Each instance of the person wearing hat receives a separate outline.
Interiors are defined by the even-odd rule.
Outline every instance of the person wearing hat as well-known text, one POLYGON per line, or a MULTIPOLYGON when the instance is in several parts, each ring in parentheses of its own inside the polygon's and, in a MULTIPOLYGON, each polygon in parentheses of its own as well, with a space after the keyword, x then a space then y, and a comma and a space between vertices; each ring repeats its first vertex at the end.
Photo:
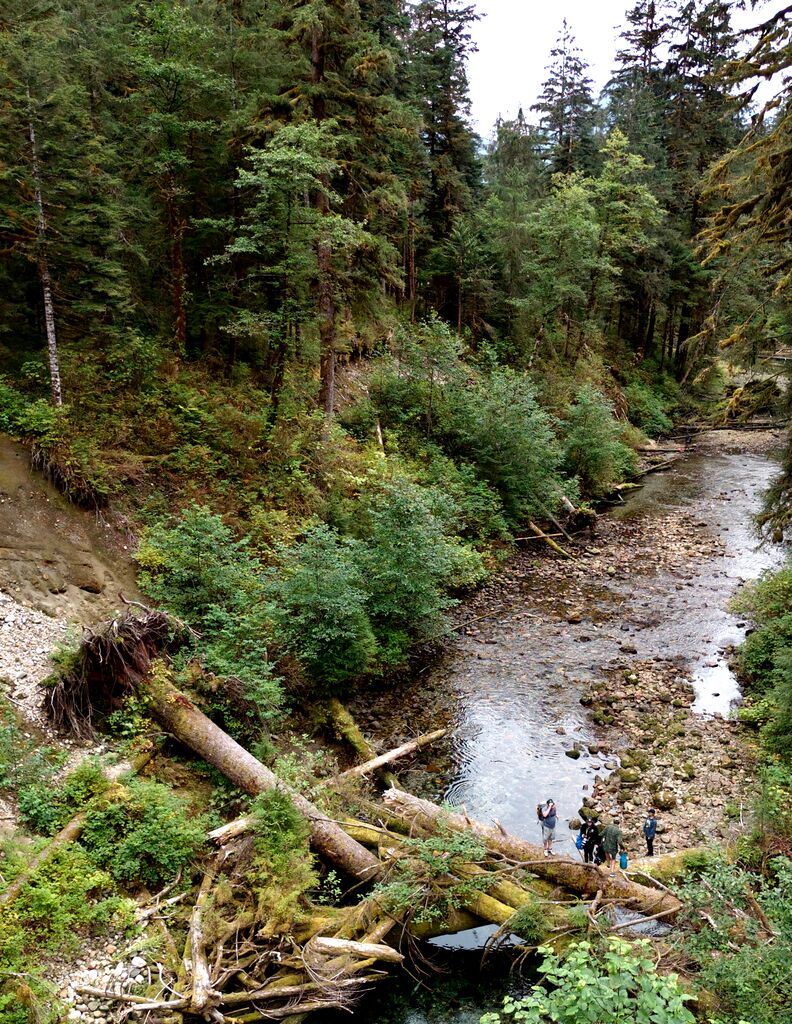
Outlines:
POLYGON ((647 856, 654 856, 654 841, 657 829, 657 822, 656 813, 654 808, 649 808, 647 816, 644 823, 642 831, 647 845, 647 856))
POLYGON ((550 857, 552 854, 552 846, 555 836, 555 831, 557 820, 556 804, 549 797, 545 803, 537 805, 537 815, 541 827, 544 852, 544 857, 550 857))

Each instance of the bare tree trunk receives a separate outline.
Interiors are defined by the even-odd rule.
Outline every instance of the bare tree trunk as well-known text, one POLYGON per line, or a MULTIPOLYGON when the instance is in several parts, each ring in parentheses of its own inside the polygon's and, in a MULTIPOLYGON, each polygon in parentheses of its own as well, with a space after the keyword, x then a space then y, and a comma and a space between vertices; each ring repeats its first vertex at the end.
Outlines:
POLYGON ((27 93, 30 119, 28 125, 35 201, 37 210, 37 263, 42 289, 52 400, 54 405, 60 407, 63 403, 61 380, 59 366, 56 327, 51 278, 46 252, 47 236, 47 226, 42 194, 41 177, 35 129, 32 116, 32 102, 28 88, 27 93))
POLYGON ((172 296, 174 323, 174 338, 179 354, 185 353, 187 333, 185 298, 185 276, 183 242, 184 236, 184 221, 180 214, 176 197, 176 183, 170 175, 167 185, 166 200, 171 241, 171 260, 172 296))

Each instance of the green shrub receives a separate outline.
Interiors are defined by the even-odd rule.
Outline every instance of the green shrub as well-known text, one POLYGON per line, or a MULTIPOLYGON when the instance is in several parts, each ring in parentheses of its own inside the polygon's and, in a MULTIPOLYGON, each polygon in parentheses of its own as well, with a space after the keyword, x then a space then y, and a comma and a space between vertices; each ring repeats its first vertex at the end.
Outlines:
POLYGON ((670 432, 673 428, 673 421, 668 414, 668 409, 671 403, 648 384, 644 382, 635 381, 627 386, 624 392, 628 408, 628 414, 630 421, 652 438, 670 432))
POLYGON ((519 525, 528 517, 545 515, 554 511, 565 488, 561 471, 562 454, 555 438, 550 419, 538 405, 534 386, 526 376, 506 368, 498 369, 455 387, 445 388, 437 414, 437 433, 446 452, 472 464, 480 475, 500 496, 510 525, 519 525))
POLYGON ((535 900, 518 908, 509 920, 508 925, 510 931, 517 935, 525 942, 532 945, 542 941, 547 931, 547 916, 540 904, 535 900))
POLYGON ((489 484, 478 476, 474 466, 465 461, 455 462, 436 445, 427 444, 409 467, 417 483, 431 487, 449 496, 455 503, 459 532, 473 538, 485 540, 491 538, 506 539, 509 535, 509 529, 499 495, 489 484))
POLYGON ((613 407, 602 395, 588 384, 578 391, 575 402, 567 412, 565 424, 565 462, 567 469, 579 479, 584 493, 593 497, 600 497, 623 479, 626 473, 636 468, 635 453, 621 441, 621 426, 613 415, 613 407))
POLYGON ((104 805, 88 811, 81 840, 94 861, 102 868, 106 868, 117 881, 127 884, 156 886, 171 879, 195 857, 204 841, 207 824, 203 819, 192 814, 186 802, 176 797, 167 786, 151 781, 133 780, 104 805))
POLYGON ((684 1003, 692 998, 681 987, 675 974, 661 975, 655 966, 655 954, 648 942, 629 943, 612 935, 600 949, 586 941, 574 942, 562 956, 548 947, 540 947, 542 983, 534 986, 530 995, 519 999, 505 997, 503 1015, 495 1013, 482 1015, 481 1024, 498 1024, 509 1017, 520 1024, 579 1024, 583 1021, 612 1024, 633 1024, 640 1021, 655 1024, 694 1024, 695 1019, 684 1003))
POLYGON ((345 680, 365 672, 371 665, 376 653, 376 642, 367 613, 367 595, 360 567, 361 544, 353 539, 344 539, 326 526, 316 526, 295 546, 280 549, 280 570, 271 573, 268 591, 272 603, 270 613, 284 647, 299 658, 315 681, 334 687, 345 680))
POLYGON ((270 624, 266 614, 265 581, 260 563, 250 551, 247 540, 237 540, 221 518, 202 506, 194 505, 184 511, 180 519, 169 524, 158 524, 145 531, 136 558, 141 569, 139 579, 141 587, 158 603, 199 630, 203 638, 190 649, 200 656, 206 669, 220 677, 235 677, 244 684, 247 698, 264 718, 276 712, 281 700, 280 686, 269 658, 270 624))
POLYGON ((781 856, 772 860, 774 879, 751 873, 719 860, 711 862, 700 878, 687 882, 679 891, 685 907, 683 914, 685 953, 699 968, 698 984, 717 999, 718 1018, 750 1024, 790 1024, 792 1020, 792 862, 781 856), (753 910, 755 902, 759 903, 775 932, 773 940, 768 941, 753 910))
POLYGON ((361 501, 359 536, 366 542, 358 548, 358 559, 367 596, 366 607, 380 646, 380 657, 386 662, 399 663, 403 660, 412 636, 424 639, 435 635, 445 627, 444 611, 456 602, 449 595, 450 590, 475 583, 484 575, 480 556, 452 534, 457 509, 451 499, 430 488, 422 488, 400 480, 361 501))
POLYGON ((194 504, 183 511, 180 519, 148 528, 144 533, 135 557, 140 567, 139 582, 144 591, 155 601, 189 623, 199 627, 216 608, 239 608, 260 598, 262 591, 259 562, 250 552, 246 541, 236 539, 220 517, 205 507, 194 504))

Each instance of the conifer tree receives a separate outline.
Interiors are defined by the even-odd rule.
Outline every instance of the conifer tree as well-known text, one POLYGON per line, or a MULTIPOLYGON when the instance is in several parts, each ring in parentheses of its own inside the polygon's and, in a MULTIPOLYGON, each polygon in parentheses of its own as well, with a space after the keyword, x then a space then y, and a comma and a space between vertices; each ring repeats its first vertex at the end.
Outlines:
POLYGON ((545 138, 546 155, 550 172, 571 173, 576 170, 590 170, 592 154, 592 128, 593 102, 590 79, 587 74, 588 67, 565 18, 556 43, 550 54, 551 62, 547 68, 549 76, 543 84, 539 101, 531 107, 541 115, 539 123, 545 138))

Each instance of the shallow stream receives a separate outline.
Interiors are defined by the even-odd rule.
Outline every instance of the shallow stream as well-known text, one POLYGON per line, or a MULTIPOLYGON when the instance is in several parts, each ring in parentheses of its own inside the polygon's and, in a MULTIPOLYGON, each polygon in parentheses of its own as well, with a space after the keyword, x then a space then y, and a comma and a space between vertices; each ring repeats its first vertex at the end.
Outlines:
MULTIPOLYGON (((537 841, 536 803, 552 795, 560 809, 558 852, 573 853, 573 833, 565 826, 591 788, 594 774, 617 763, 586 752, 586 744, 598 742, 597 730, 579 699, 588 683, 631 657, 677 659, 681 673, 691 676, 696 692, 695 712, 727 715, 740 693, 727 661, 727 648, 742 640, 747 624, 729 610, 729 600, 741 584, 782 563, 781 549, 758 543, 751 524, 763 491, 777 468, 764 439, 714 431, 687 457, 663 472, 647 477, 643 487, 610 513, 639 537, 646 553, 645 561, 573 581, 557 575, 549 585, 541 570, 511 576, 501 608, 462 635, 453 650, 401 687, 361 697, 352 711, 383 750, 400 738, 445 725, 451 740, 402 777, 408 788, 464 806, 472 817, 486 821, 496 819, 512 832, 537 841), (683 516, 705 556, 690 561, 685 569, 667 568, 655 554, 668 540, 662 529, 670 514, 683 516), (575 761, 564 752, 579 741, 583 754, 575 761)), ((386 1013, 381 990, 373 1007, 363 1007, 354 1017, 361 1022, 390 1020, 397 1024, 472 1024, 483 1010, 462 999, 456 1007, 405 1008, 402 990, 386 1013)), ((443 940, 445 945, 463 948, 480 945, 488 929, 443 940)), ((688 543, 674 534, 673 544, 688 543)))

